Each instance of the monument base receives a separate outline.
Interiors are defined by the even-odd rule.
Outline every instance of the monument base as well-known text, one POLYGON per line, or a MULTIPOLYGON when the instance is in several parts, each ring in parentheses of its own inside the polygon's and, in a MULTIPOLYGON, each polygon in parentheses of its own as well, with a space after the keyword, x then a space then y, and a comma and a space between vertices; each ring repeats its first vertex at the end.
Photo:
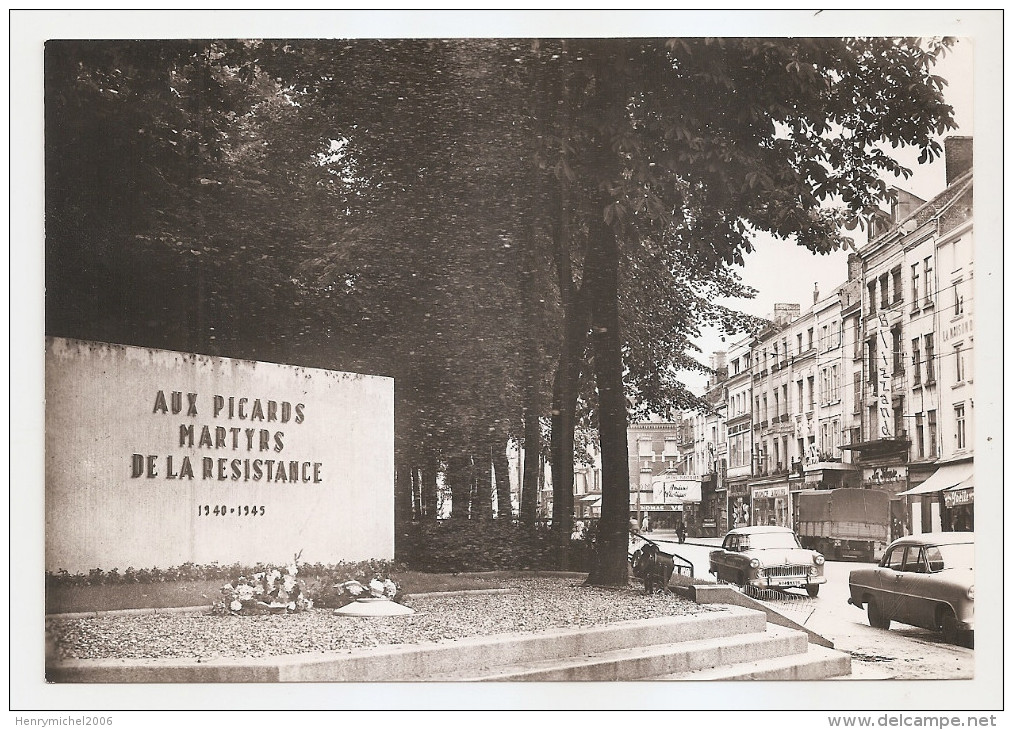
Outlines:
POLYGON ((362 598, 335 610, 335 614, 353 616, 397 616, 414 614, 414 610, 390 600, 382 598, 362 598))

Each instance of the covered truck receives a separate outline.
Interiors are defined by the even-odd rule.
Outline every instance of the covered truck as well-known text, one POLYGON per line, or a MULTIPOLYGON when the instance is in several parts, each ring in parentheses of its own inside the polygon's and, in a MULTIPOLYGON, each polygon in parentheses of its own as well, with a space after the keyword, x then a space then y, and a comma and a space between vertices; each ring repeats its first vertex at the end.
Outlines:
POLYGON ((796 532, 804 546, 817 551, 832 559, 848 558, 871 561, 880 559, 889 541, 890 519, 890 496, 886 491, 858 488, 840 488, 832 490, 801 491, 798 495, 798 521, 796 525, 796 532))

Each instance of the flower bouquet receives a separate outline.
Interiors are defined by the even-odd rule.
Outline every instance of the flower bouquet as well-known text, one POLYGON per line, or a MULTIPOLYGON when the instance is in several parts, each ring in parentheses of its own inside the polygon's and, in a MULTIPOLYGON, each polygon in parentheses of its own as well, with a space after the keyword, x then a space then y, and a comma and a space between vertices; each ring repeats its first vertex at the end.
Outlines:
POLYGON ((401 588, 393 579, 376 576, 366 584, 356 580, 347 580, 334 586, 341 602, 346 604, 355 601, 368 601, 372 600, 379 601, 385 600, 396 601, 401 597, 401 588))
POLYGON ((225 584, 221 590, 221 598, 212 605, 212 612, 221 615, 252 615, 276 613, 280 614, 304 611, 313 607, 313 601, 308 596, 303 585, 298 579, 297 555, 295 560, 288 566, 284 574, 277 569, 255 573, 249 576, 241 576, 235 581, 225 584))

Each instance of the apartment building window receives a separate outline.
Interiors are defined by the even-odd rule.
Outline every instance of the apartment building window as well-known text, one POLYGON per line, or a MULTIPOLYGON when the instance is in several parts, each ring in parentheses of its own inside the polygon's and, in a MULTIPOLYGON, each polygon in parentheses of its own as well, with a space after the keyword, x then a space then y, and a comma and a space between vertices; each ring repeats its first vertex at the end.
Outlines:
POLYGON ((767 407, 768 403, 766 393, 763 396, 763 408, 762 412, 763 416, 763 421, 768 421, 768 409, 767 407))
POLYGON ((808 328, 807 335, 807 349, 812 349, 813 347, 814 332, 814 328, 808 328))
POLYGON ((831 369, 830 375, 831 379, 830 383, 831 387, 830 392, 830 398, 832 402, 836 402, 840 400, 840 373, 838 364, 834 364, 831 369))
POLYGON ((893 374, 897 376, 903 372, 902 331, 900 325, 891 330, 892 339, 893 361, 893 374))
POLYGON ((924 431, 923 414, 918 412, 915 417, 915 434, 917 459, 924 459, 924 431))
POLYGON ((860 359, 862 355, 861 326, 860 318, 856 317, 853 321, 854 322, 853 329, 853 359, 860 359))
POLYGON ((877 424, 878 408, 876 405, 870 405, 868 409, 867 425, 868 429, 868 436, 870 440, 874 440, 880 438, 879 429, 877 424))
POLYGON ((954 304, 954 317, 964 314, 964 306, 963 285, 963 281, 958 281, 953 284, 954 304))
POLYGON ((773 351, 772 358, 774 364, 778 364, 777 363, 779 359, 778 354, 778 343, 774 342, 772 346, 772 353, 773 351))
POLYGON ((907 437, 906 429, 906 425, 904 421, 904 397, 896 398, 893 404, 894 418, 894 430, 895 438, 907 437))
POLYGON ((803 411, 804 403, 804 380, 797 380, 797 407, 799 412, 803 411))
POLYGON ((811 376, 807 378, 808 394, 808 410, 813 412, 815 404, 815 376, 811 376))
POLYGON ((893 269, 891 273, 893 282, 893 300, 894 304, 901 303, 903 300, 903 294, 902 283, 901 268, 899 267, 893 269))
POLYGON ((784 404, 785 414, 786 416, 790 411, 788 393, 788 387, 785 383, 782 387, 782 399, 784 404))
POLYGON ((788 341, 786 337, 782 341, 783 358, 786 362, 789 356, 788 341))
POLYGON ((923 262, 925 298, 924 306, 931 306, 933 303, 932 299, 934 294, 934 281, 933 274, 932 257, 926 257, 923 262))
POLYGON ((823 325, 820 330, 819 343, 819 349, 821 352, 828 349, 828 341, 829 325, 823 325))
POLYGON ((912 346, 911 362, 912 372, 912 384, 916 386, 921 384, 921 366, 920 359, 921 355, 919 338, 913 338, 911 342, 912 346))
POLYGON ((862 394, 861 385, 862 385, 860 372, 855 372, 853 375, 853 400, 854 404, 853 409, 853 414, 861 414, 862 394))
POLYGON ((755 398, 755 418, 759 418, 761 412, 760 409, 760 398, 758 394, 755 398))
POLYGON ((774 411, 773 416, 775 419, 780 415, 779 394, 777 391, 775 385, 775 389, 773 393, 774 411))
POLYGON ((962 345, 956 345, 954 348, 954 354, 956 377, 956 382, 960 383, 964 381, 966 376, 966 370, 964 356, 964 351, 962 345))
POLYGON ((965 412, 964 403, 954 405, 955 424, 956 430, 955 434, 956 440, 956 449, 961 450, 966 449, 966 435, 965 412))
POLYGON ((923 336, 925 356, 925 381, 927 385, 935 382, 934 346, 934 336, 930 333, 923 336))
POLYGON ((938 437, 937 431, 936 410, 931 410, 927 412, 928 431, 928 436, 929 458, 936 458, 938 455, 937 441, 938 437))
POLYGON ((911 266, 911 286, 912 302, 914 307, 917 308, 920 302, 919 287, 919 271, 918 273, 919 264, 916 263, 911 266))
POLYGON ((799 332, 797 335, 797 353, 800 354, 803 352, 803 333, 799 332))
POLYGON ((840 321, 834 320, 831 324, 831 348, 837 348, 841 346, 842 324, 840 321))
MULTIPOLYGON (((868 282, 867 286, 868 292, 868 307, 870 315, 876 315, 876 282, 874 278, 872 281, 868 282)), ((811 345, 811 329, 810 331, 810 347, 811 345)))
POLYGON ((885 273, 879 277, 880 297, 880 309, 888 309, 890 305, 889 294, 889 274, 885 273))

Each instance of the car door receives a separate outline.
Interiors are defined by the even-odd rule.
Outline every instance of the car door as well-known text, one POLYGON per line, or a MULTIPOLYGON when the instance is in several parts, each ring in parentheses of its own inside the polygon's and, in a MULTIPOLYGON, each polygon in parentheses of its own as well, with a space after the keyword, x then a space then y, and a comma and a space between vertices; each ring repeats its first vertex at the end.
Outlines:
POLYGON ((732 574, 729 564, 730 557, 738 548, 739 535, 727 535, 721 547, 720 553, 716 557, 715 563, 717 580, 722 581, 727 581, 732 574))
POLYGON ((939 581, 931 571, 931 562, 941 563, 941 556, 929 555, 927 548, 919 548, 916 555, 910 555, 905 558, 913 560, 909 565, 906 561, 904 582, 905 594, 905 608, 907 619, 900 619, 912 625, 928 628, 935 628, 935 609, 937 601, 933 597, 933 585, 939 581))
POLYGON ((896 594, 898 580, 897 576, 902 573, 906 551, 906 546, 895 546, 887 552, 880 566, 872 571, 872 578, 868 590, 873 597, 883 617, 891 619, 896 618, 896 612, 898 608, 898 600, 896 594))
POLYGON ((904 547, 902 563, 898 564, 901 556, 894 556, 895 560, 889 569, 889 575, 883 575, 883 591, 884 599, 881 605, 884 614, 894 620, 904 623, 912 623, 912 602, 913 578, 918 572, 921 559, 921 547, 916 545, 909 545, 904 547))

